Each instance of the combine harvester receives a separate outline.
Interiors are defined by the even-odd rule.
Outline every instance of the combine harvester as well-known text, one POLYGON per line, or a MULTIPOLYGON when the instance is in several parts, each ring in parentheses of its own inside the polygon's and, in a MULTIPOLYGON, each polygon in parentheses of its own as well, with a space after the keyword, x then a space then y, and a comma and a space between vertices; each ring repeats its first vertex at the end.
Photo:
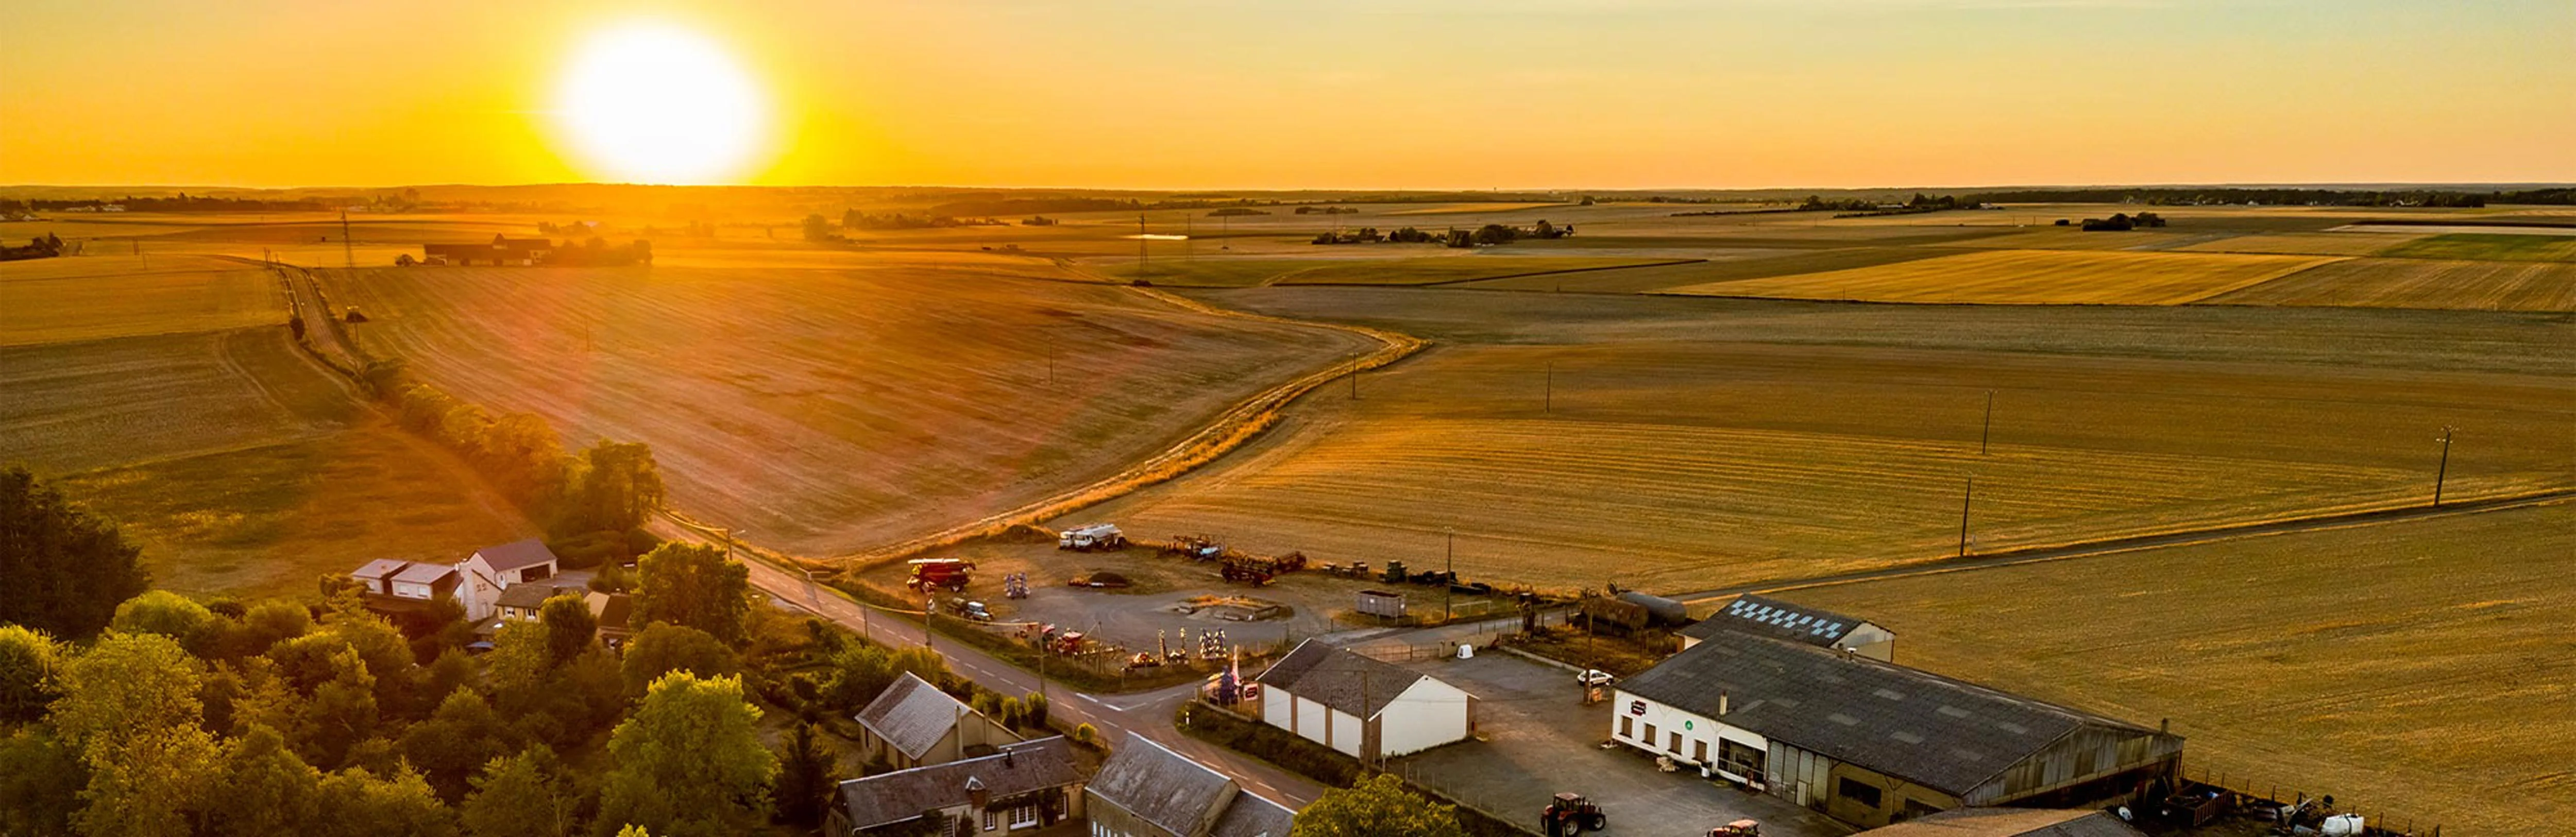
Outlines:
POLYGON ((964 590, 976 565, 970 560, 948 558, 930 558, 909 560, 910 573, 905 586, 920 592, 928 592, 934 589, 944 589, 954 593, 964 590))

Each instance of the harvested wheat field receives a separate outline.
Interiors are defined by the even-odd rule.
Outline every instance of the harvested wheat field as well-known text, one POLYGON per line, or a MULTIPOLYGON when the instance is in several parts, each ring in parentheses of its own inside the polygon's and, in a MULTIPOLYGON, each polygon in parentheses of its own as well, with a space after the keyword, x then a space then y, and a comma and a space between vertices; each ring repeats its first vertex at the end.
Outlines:
POLYGON ((2311 310, 2288 322, 2254 309, 1993 309, 1885 308, 1644 298, 1313 289, 1206 293, 1263 311, 1412 330, 1434 340, 1433 350, 1360 380, 1356 401, 1340 386, 1310 394, 1264 440, 1201 471, 1080 513, 1147 533, 1210 531, 1253 551, 1301 550, 1321 561, 1438 560, 1446 527, 1458 530, 1458 570, 1487 580, 1676 591, 1901 563, 1955 552, 1961 497, 1973 477, 1972 548, 2003 549, 2417 502, 2429 493, 2441 425, 2463 427, 2450 467, 2452 496, 2495 495, 2568 485, 2576 385, 2558 372, 2478 372, 2441 364, 2549 370, 2566 327, 2541 321, 2399 325, 2361 312, 2311 310), (1992 450, 1978 452, 1987 390, 1996 403, 1992 450), (2416 349, 2375 356, 2364 346, 2409 344, 2416 349))
POLYGON ((230 260, 197 256, 134 256, 126 255, 0 262, 0 346, 63 342, 128 336, 217 330, 284 322, 284 302, 276 278, 263 268, 230 260))
POLYGON ((2408 259, 2354 259, 2326 265, 2199 301, 2203 304, 2240 305, 2336 306, 2531 311, 2576 311, 2576 264, 2539 262, 2443 261, 2408 259))
POLYGON ((1872 267, 1672 288, 1666 293, 1888 302, 2030 305, 2166 305, 2186 303, 2242 288, 2332 261, 2326 257, 2028 250, 1996 250, 1872 267))
POLYGON ((327 277, 335 302, 361 306, 374 320, 357 335, 370 352, 404 358, 414 372, 471 402, 545 416, 578 445, 599 437, 650 442, 669 482, 673 505, 710 522, 740 527, 755 542, 804 554, 835 555, 932 531, 1104 477, 1179 440, 1241 399, 1377 345, 1355 332, 1197 313, 1131 288, 1089 283, 1019 280, 906 265, 876 270, 781 270, 414 268, 327 277))
POLYGON ((2194 773, 2224 773, 2238 787, 2330 794, 2387 825, 2462 834, 2560 834, 2576 812, 2576 777, 2565 756, 2576 737, 2576 650, 2564 633, 2576 619, 2576 576, 2566 566, 2576 549, 2576 505, 2558 505, 2172 547, 2070 561, 1799 590, 1781 596, 1872 620, 1900 634, 1899 661, 2029 695, 2139 720, 2169 718, 2188 740, 2187 764, 2194 773))
POLYGON ((2428 259, 2560 262, 2576 262, 2576 235, 2531 235, 2480 233, 2451 233, 2412 241, 2381 252, 2381 256, 2428 259))
POLYGON ((2426 237, 2424 233, 2380 232, 2320 232, 2241 235, 2185 245, 2174 249, 2179 252, 2243 253, 2268 254, 2360 256, 2376 255, 2391 248, 2426 237))

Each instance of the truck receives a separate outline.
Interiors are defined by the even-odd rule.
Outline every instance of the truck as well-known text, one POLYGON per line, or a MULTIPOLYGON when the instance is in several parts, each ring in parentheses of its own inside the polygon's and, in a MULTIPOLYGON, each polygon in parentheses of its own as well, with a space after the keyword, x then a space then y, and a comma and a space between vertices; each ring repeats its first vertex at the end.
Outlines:
POLYGON ((990 622, 994 618, 986 604, 980 601, 974 601, 959 597, 953 597, 946 603, 950 614, 969 621, 990 622))
POLYGON ((1078 526, 1059 533, 1059 549, 1077 551, 1114 550, 1124 548, 1128 542, 1116 524, 1093 523, 1078 526))
POLYGON ((925 592, 935 589, 945 589, 953 592, 962 591, 968 584, 975 564, 969 560, 949 558, 915 559, 907 562, 911 569, 905 585, 913 590, 925 592))

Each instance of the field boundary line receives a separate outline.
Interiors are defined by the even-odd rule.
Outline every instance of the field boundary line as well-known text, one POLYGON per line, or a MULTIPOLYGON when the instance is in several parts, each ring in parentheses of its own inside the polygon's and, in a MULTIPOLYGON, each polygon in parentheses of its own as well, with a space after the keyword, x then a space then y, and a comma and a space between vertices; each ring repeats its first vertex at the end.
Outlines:
POLYGON ((2311 516, 2268 520, 2048 546, 2025 547, 1993 553, 1934 559, 1907 564, 1797 579, 1779 579, 1670 596, 1686 604, 1704 603, 1746 594, 1763 594, 2119 555, 2150 549, 2215 543, 2250 538, 2326 531, 2553 505, 2576 500, 2576 488, 2563 488, 2453 502, 2440 507, 2424 506, 2386 507, 2311 516))

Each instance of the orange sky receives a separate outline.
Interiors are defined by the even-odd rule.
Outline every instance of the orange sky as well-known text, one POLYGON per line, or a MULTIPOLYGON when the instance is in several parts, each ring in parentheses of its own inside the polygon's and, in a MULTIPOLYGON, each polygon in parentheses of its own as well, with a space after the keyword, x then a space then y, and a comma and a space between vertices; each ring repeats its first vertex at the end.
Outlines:
POLYGON ((2576 3, 2379 0, 1677 0, 1426 2, 945 2, 359 3, 253 0, 220 3, 18 0, 0 28, 0 184, 342 185, 560 182, 612 176, 565 139, 551 97, 576 46, 592 33, 642 19, 684 27, 722 45, 766 95, 765 140, 732 180, 766 184, 922 184, 1201 188, 1596 188, 2260 182, 2576 181, 2576 3))

